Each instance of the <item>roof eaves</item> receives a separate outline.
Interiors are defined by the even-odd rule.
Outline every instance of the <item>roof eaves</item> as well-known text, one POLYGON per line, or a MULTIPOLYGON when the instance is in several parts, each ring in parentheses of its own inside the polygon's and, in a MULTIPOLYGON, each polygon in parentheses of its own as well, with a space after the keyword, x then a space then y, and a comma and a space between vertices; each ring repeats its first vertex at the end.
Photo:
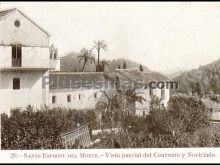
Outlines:
POLYGON ((49 38, 51 36, 49 32, 47 31, 38 24, 31 18, 27 16, 24 12, 17 8, 15 8, 16 10, 20 12, 20 13, 34 24, 39 28, 45 33, 48 35, 49 38))
POLYGON ((39 28, 45 33, 48 35, 49 38, 51 36, 48 31, 47 31, 38 24, 31 18, 28 17, 24 12, 19 9, 15 7, 7 9, 5 9, 0 11, 1 12, 9 11, 7 14, 1 17, 0 16, 0 20, 1 20, 6 17, 10 15, 8 14, 10 14, 15 11, 17 10, 19 12, 25 17, 39 28), (11 9, 11 13, 10 11, 11 9))
POLYGON ((10 8, 6 9, 2 10, 1 9, 0 14, 4 12, 6 13, 2 16, 0 16, 0 21, 4 19, 4 18, 8 16, 17 9, 15 8, 10 8), (8 12, 7 13, 7 11, 8 11, 8 12))

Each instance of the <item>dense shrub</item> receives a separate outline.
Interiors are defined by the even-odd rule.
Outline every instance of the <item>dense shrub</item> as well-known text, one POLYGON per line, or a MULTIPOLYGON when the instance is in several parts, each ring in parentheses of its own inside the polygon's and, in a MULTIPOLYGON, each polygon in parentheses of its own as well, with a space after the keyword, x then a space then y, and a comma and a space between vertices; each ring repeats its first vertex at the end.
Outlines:
MULTIPOLYGON (((212 129, 212 126, 209 121, 209 111, 199 98, 182 95, 171 97, 167 108, 166 109, 159 106, 159 101, 157 97, 153 97, 151 102, 149 114, 145 117, 141 117, 125 114, 123 116, 121 120, 121 129, 118 133, 113 135, 109 135, 118 142, 121 148, 135 148, 164 147, 168 148, 173 147, 206 147, 219 146, 220 135, 216 133, 216 129, 212 129)), ((104 147, 109 148, 115 147, 112 143, 105 143, 104 147)))
POLYGON ((106 133, 101 133, 93 137, 93 141, 97 138, 101 139, 101 143, 95 145, 94 148, 130 148, 167 147, 207 147, 220 146, 220 133, 219 124, 210 124, 209 117, 209 111, 203 103, 198 97, 191 97, 184 95, 178 95, 171 97, 167 108, 159 106, 159 99, 156 97, 152 97, 149 113, 144 117, 139 117, 120 110, 118 110, 113 113, 110 111, 103 112, 102 116, 97 124, 96 113, 90 110, 84 111, 80 111, 57 108, 53 108, 51 109, 46 107, 40 110, 34 110, 30 107, 24 111, 15 113, 10 117, 5 114, 1 114, 2 125, 1 129, 2 133, 2 149, 51 149, 62 148, 60 140, 60 134, 72 130, 76 128, 78 123, 82 124, 92 122, 91 127, 93 129, 100 129, 100 122, 102 126, 102 129, 111 128, 118 128, 118 132, 106 133))
MULTIPOLYGON (((1 137, 2 145, 1 144, 2 149, 51 149, 62 148, 61 140, 60 137, 61 133, 66 133, 64 132, 70 131, 76 128, 78 123, 82 124, 91 122, 95 121, 96 117, 95 113, 89 110, 85 112, 81 111, 71 110, 59 108, 53 108, 51 109, 46 107, 39 110, 35 110, 29 106, 27 109, 21 112, 14 113, 9 117, 5 114, 1 114, 1 119, 2 125, 1 129, 2 135, 1 137)), ((96 123, 92 122, 92 128, 95 129, 96 123)))

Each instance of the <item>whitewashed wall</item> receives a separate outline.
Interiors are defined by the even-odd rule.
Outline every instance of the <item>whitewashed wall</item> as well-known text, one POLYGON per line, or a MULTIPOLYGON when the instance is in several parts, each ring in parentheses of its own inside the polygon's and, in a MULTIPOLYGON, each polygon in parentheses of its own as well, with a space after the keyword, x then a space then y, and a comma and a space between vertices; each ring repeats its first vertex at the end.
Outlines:
POLYGON ((22 68, 28 68, 30 70, 22 71, 17 70, 5 71, 0 71, 0 113, 4 112, 9 114, 11 108, 25 108, 29 104, 33 106, 38 108, 44 104, 48 104, 49 94, 49 88, 47 85, 45 89, 42 88, 42 80, 43 76, 49 76, 49 71, 44 68, 49 68, 49 36, 47 32, 46 32, 31 20, 17 10, 16 10, 3 17, 0 20, 0 69, 7 67, 12 67, 12 45, 22 45, 22 68), (20 90, 13 90, 13 78, 20 78, 20 90), (13 23, 17 20, 20 21, 20 27, 16 27, 13 23), (30 68, 41 68, 41 70, 35 70, 30 68))
POLYGON ((9 14, 7 15, 9 16, 3 17, 0 21, 0 45, 4 45, 19 44, 27 46, 33 46, 44 47, 48 47, 49 45, 49 39, 48 34, 47 34, 43 31, 31 21, 26 17, 18 11, 17 10, 9 14), (20 27, 16 27, 14 24, 15 20, 19 20, 20 22, 20 27))
MULTIPOLYGON (((149 89, 144 89, 142 90, 138 90, 139 94, 140 93, 139 95, 146 99, 146 101, 142 101, 142 104, 138 102, 136 102, 136 115, 141 116, 143 115, 143 112, 144 110, 146 115, 149 111, 149 109, 151 98, 149 91, 149 89)), ((163 103, 166 108, 168 102, 170 98, 170 90, 165 88, 165 96, 163 100, 160 102, 163 103)), ((157 96, 160 100, 161 96, 161 89, 155 88, 157 89, 153 89, 153 95, 157 96)))
POLYGON ((137 105, 135 105, 136 109, 136 115, 141 116, 143 115, 143 111, 145 111, 145 114, 147 114, 149 110, 150 100, 149 90, 148 89, 145 89, 141 90, 137 90, 139 96, 141 96, 145 99, 147 100, 145 102, 143 99, 142 104, 138 102, 134 103, 137 105))
POLYGON ((10 114, 10 109, 13 108, 24 108, 29 104, 37 108, 40 108, 43 104, 47 104, 48 99, 48 88, 42 89, 42 76, 48 76, 48 70, 47 72, 39 71, 33 71, 23 72, 16 71, 12 72, 1 72, 1 76, 0 101, 0 112, 10 114), (20 90, 13 90, 13 78, 20 78, 20 90))
MULTIPOLYGON (((33 67, 40 68, 48 68, 49 66, 49 50, 48 48, 38 47, 22 47, 22 67, 26 67, 35 68, 33 67)), ((12 67, 12 47, 10 46, 1 46, 0 44, 0 68, 3 67, 12 67)))
POLYGON ((163 103, 165 107, 167 107, 170 97, 170 89, 166 89, 165 87, 165 97, 162 101, 162 103, 163 103))
POLYGON ((59 107, 70 108, 80 110, 90 109, 94 109, 96 104, 98 100, 101 96, 102 95, 102 91, 100 90, 94 90, 91 89, 87 90, 75 90, 71 91, 55 90, 50 90, 49 93, 49 105, 52 107, 59 107), (52 96, 56 96, 56 101, 57 101, 54 105, 52 102, 52 96), (67 102, 67 95, 71 95, 71 102, 67 102), (94 98, 95 93, 97 93, 97 98, 94 98), (80 98, 79 100, 79 96, 80 94, 80 98))
POLYGON ((11 67, 12 65, 12 50, 11 46, 1 46, 0 44, 0 68, 3 67, 11 67))
POLYGON ((50 62, 50 67, 55 69, 52 70, 56 71, 60 71, 60 59, 50 59, 49 64, 50 62))

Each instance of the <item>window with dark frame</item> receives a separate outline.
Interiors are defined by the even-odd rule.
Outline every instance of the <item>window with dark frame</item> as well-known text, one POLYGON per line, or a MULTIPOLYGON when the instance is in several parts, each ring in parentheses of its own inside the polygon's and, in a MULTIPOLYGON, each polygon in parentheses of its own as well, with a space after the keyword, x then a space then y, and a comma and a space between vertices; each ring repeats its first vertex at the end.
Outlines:
POLYGON ((15 90, 19 90, 20 88, 20 78, 13 78, 13 89, 15 90))
POLYGON ((13 45, 12 48, 12 67, 21 67, 22 63, 22 47, 19 45, 13 45))
POLYGON ((71 102, 71 95, 67 95, 67 102, 71 102))
POLYGON ((56 103, 56 96, 52 96, 52 103, 56 103))

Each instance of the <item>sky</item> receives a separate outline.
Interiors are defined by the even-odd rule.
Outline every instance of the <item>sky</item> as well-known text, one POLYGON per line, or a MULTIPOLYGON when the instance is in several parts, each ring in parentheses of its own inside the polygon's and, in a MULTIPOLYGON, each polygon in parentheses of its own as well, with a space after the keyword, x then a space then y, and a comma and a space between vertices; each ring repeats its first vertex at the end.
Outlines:
POLYGON ((159 71, 163 71, 185 69, 192 69, 212 62, 220 58, 220 2, 0 2, 0 9, 13 7, 17 7, 33 20, 39 24, 51 34, 50 43, 55 44, 59 51, 59 56, 62 56, 71 51, 78 52, 83 48, 92 48, 95 40, 105 40, 108 46, 108 51, 101 51, 101 58, 109 59, 122 58, 127 58, 137 62, 146 66, 152 70, 159 71))

